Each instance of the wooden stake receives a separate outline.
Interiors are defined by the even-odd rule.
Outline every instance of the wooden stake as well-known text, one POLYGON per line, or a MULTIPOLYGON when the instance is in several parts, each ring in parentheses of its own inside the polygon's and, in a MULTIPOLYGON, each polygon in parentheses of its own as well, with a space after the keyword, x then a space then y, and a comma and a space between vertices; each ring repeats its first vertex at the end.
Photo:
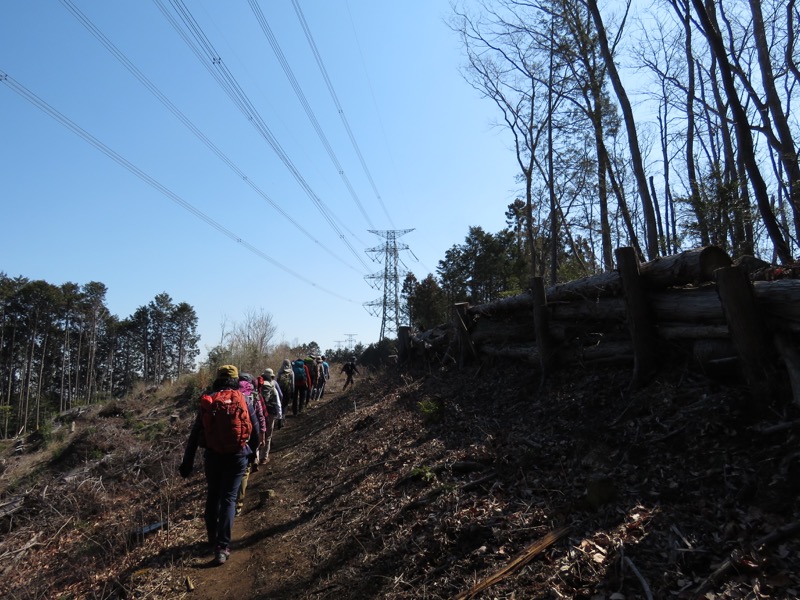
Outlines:
POLYGON ((616 249, 615 254, 625 296, 628 323, 634 354, 634 372, 630 387, 633 389, 642 385, 650 378, 656 369, 656 345, 657 340, 649 306, 639 272, 639 264, 634 249, 630 247, 616 249))

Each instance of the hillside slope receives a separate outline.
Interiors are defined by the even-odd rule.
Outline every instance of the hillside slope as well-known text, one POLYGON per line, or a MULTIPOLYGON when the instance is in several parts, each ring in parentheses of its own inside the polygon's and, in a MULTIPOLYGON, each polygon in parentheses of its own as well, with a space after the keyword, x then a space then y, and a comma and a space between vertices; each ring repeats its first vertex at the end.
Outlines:
POLYGON ((201 554, 204 481, 200 463, 186 482, 175 475, 193 410, 188 397, 157 402, 143 395, 79 417, 57 455, 33 467, 35 474, 7 489, 24 463, 47 451, 6 457, 2 476, 3 502, 22 497, 21 505, 2 519, 0 596, 12 598, 284 598, 288 599, 523 598, 549 597, 619 600, 642 598, 796 598, 800 593, 798 412, 777 402, 755 420, 737 408, 746 405, 740 391, 679 368, 632 395, 626 392, 630 371, 563 371, 540 390, 537 378, 512 366, 483 366, 472 371, 408 372, 362 378, 352 390, 340 393, 341 380, 332 379, 328 395, 275 434, 272 462, 252 475, 243 515, 235 522, 233 554, 224 567, 212 567, 211 556, 201 554), (486 592, 469 591, 495 574, 494 583, 486 592))

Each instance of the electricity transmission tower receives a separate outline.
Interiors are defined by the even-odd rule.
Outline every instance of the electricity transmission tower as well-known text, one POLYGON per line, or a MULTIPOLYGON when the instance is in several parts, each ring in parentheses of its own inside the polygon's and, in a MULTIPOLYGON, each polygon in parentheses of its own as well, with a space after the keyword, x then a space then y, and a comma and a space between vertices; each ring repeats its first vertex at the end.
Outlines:
POLYGON ((384 266, 383 271, 366 276, 367 281, 376 282, 370 284, 383 291, 383 297, 364 304, 365 308, 374 316, 381 316, 382 320, 379 340, 383 339, 391 334, 397 335, 403 316, 399 300, 400 279, 407 271, 400 267, 399 250, 408 250, 408 245, 396 241, 402 236, 414 230, 412 229, 402 230, 368 230, 372 233, 385 239, 385 244, 367 250, 368 253, 374 253, 376 262, 382 259, 384 266))

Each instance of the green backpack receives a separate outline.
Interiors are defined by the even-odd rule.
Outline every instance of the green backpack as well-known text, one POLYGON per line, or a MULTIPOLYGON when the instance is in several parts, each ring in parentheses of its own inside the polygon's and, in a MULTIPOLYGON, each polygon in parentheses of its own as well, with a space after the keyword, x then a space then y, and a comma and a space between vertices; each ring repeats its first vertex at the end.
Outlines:
POLYGON ((281 371, 278 375, 277 379, 278 385, 279 385, 284 396, 290 396, 293 391, 293 381, 292 372, 288 371, 281 371))

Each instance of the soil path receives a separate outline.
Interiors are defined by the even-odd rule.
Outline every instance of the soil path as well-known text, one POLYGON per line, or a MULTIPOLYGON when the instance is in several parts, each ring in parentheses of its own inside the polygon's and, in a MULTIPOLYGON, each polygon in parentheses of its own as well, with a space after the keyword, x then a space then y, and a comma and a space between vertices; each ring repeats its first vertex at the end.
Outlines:
MULTIPOLYGON (((234 522, 232 553, 226 564, 217 567, 209 554, 186 561, 181 573, 193 587, 191 597, 196 599, 217 600, 222 598, 257 599, 305 598, 312 587, 318 587, 318 575, 314 571, 315 545, 320 542, 310 531, 315 515, 307 510, 309 496, 319 483, 307 466, 309 453, 306 444, 309 438, 318 435, 330 418, 340 411, 342 378, 338 378, 332 373, 323 400, 313 401, 307 409, 295 417, 289 412, 283 428, 276 431, 273 437, 269 463, 250 475, 243 512, 234 522)), ((204 538, 201 515, 198 525, 198 542, 204 538)))

